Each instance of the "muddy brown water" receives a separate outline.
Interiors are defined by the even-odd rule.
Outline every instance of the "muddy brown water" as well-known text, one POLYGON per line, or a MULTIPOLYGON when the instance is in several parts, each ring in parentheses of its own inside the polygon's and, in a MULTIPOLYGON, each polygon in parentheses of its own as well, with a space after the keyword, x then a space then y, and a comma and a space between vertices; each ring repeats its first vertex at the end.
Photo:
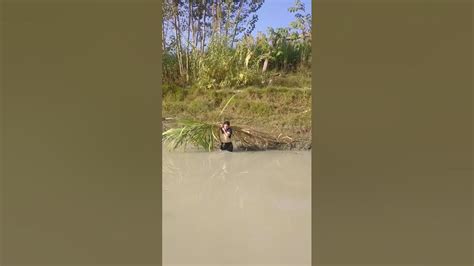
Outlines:
POLYGON ((311 264, 311 152, 305 151, 226 152, 172 152, 164 150, 163 155, 163 263, 168 266, 175 265, 290 265, 295 266, 311 264))

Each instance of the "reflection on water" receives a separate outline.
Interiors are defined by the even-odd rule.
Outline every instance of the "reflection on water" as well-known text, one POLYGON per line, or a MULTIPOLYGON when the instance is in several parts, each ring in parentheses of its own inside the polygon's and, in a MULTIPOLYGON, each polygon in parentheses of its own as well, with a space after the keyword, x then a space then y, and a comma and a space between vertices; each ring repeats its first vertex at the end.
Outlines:
POLYGON ((222 152, 205 153, 195 152, 163 152, 163 265, 223 265, 227 264, 240 265, 310 265, 311 254, 311 152, 272 152, 238 152, 234 153, 222 152))

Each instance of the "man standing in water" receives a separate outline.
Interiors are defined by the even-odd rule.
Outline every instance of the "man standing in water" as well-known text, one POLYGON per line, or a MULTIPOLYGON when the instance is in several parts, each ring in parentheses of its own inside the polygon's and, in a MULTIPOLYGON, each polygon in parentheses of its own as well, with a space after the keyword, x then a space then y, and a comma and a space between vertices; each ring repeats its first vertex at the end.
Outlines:
POLYGON ((232 152, 233 150, 233 145, 231 141, 232 131, 231 126, 230 128, 230 123, 229 121, 225 121, 221 127, 220 129, 221 133, 221 150, 225 151, 224 150, 232 152))

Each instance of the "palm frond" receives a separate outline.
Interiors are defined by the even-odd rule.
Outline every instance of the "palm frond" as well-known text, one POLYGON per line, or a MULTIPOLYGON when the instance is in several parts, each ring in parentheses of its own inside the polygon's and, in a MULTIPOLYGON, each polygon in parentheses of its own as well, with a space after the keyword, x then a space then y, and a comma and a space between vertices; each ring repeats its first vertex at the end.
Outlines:
MULTIPOLYGON (((188 120, 177 120, 177 127, 169 129, 163 133, 163 141, 169 144, 172 149, 176 149, 180 147, 186 147, 187 145, 191 145, 202 148, 207 151, 211 151, 216 148, 220 142, 219 137, 219 124, 215 123, 210 123, 188 120)), ((232 138, 242 150, 259 150, 276 149, 284 145, 291 145, 295 140, 287 136, 280 134, 277 136, 250 128, 251 127, 239 126, 232 126, 233 132, 232 138)))
POLYGON ((208 123, 204 123, 190 120, 177 120, 178 127, 169 129, 163 133, 163 141, 168 142, 173 149, 188 145, 192 145, 203 148, 206 150, 210 151, 215 147, 217 137, 214 131, 216 131, 217 125, 213 125, 208 123))
POLYGON ((240 147, 246 150, 259 150, 276 149, 286 145, 290 145, 296 141, 288 136, 284 136, 282 133, 277 136, 272 134, 260 131, 254 129, 249 127, 233 126, 234 137, 239 143, 240 147))

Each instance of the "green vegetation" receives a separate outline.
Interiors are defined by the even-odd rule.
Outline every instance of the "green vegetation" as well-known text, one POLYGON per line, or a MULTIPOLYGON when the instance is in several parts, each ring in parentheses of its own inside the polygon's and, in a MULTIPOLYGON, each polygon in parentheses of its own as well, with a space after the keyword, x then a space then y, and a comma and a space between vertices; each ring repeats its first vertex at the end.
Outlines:
POLYGON ((163 63, 163 80, 165 84, 172 84, 181 86, 194 85, 209 89, 234 88, 265 85, 274 73, 285 74, 291 72, 307 71, 311 66, 311 14, 307 14, 304 5, 298 0, 288 10, 294 14, 295 19, 287 28, 269 28, 267 34, 261 33, 254 37, 251 33, 258 18, 255 13, 263 4, 264 0, 238 0, 208 1, 187 1, 167 0, 164 4, 163 45, 164 58, 163 63))
MULTIPOLYGON (((300 89, 273 86, 264 88, 247 88, 240 90, 201 90, 197 88, 182 90, 168 89, 163 99, 163 116, 165 120, 163 124, 165 131, 172 128, 181 130, 185 127, 182 140, 178 141, 177 147, 183 144, 193 144, 208 150, 215 147, 215 139, 209 137, 217 130, 217 124, 225 120, 230 120, 234 131, 245 130, 256 133, 247 136, 247 145, 243 145, 241 137, 237 146, 252 150, 272 148, 286 149, 290 148, 307 149, 311 147, 311 90, 307 88, 300 89), (232 102, 228 105, 226 110, 220 118, 221 109, 226 105, 226 100, 235 95, 232 102), (291 142, 277 141, 282 135, 291 138, 291 142), (258 135, 267 140, 265 141, 258 140, 258 135)), ((173 131, 175 136, 178 131, 173 131)))
POLYGON ((208 150, 216 145, 215 131, 218 123, 224 120, 230 120, 241 146, 251 149, 266 148, 281 148, 283 144, 290 148, 309 148, 311 143, 311 14, 306 13, 304 5, 298 0, 288 10, 294 14, 294 21, 286 28, 269 28, 266 34, 260 33, 255 36, 251 35, 258 18, 255 14, 264 3, 264 0, 181 1, 177 0, 166 0, 164 4, 163 51, 163 116, 168 119, 164 124, 164 129, 171 129, 163 137, 171 142, 177 147, 191 143, 208 150), (232 103, 227 101, 234 96, 232 103))
MULTIPOLYGON (((214 124, 189 120, 176 120, 177 126, 178 127, 169 129, 163 133, 163 141, 169 144, 169 148, 176 149, 180 147, 185 147, 190 144, 196 147, 204 148, 204 150, 211 151, 219 146, 219 124, 214 124)), ((276 149, 281 148, 290 148, 296 141, 290 137, 280 134, 276 136, 247 127, 233 126, 233 140, 239 143, 239 148, 246 150, 276 149)))
POLYGON ((216 126, 206 123, 198 122, 190 120, 179 120, 178 123, 179 127, 169 129, 163 133, 163 141, 169 143, 172 148, 176 149, 182 146, 190 144, 204 149, 210 151, 214 148, 215 144, 218 139, 218 131, 216 130, 216 126))

